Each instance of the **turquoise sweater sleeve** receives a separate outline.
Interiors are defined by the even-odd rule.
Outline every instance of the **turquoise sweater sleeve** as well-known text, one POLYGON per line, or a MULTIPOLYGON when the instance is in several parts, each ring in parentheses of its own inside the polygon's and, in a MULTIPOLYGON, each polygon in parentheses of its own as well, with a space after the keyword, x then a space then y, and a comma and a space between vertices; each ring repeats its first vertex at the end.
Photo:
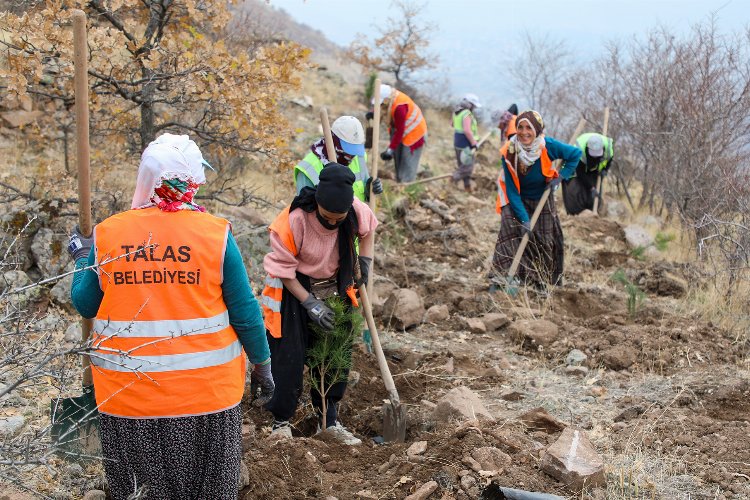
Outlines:
MULTIPOLYGON (((270 359, 270 352, 266 336, 264 322, 258 301, 254 297, 239 249, 231 232, 228 236, 223 268, 222 294, 228 310, 229 320, 252 364, 262 363, 270 359)), ((103 298, 103 293, 99 286, 97 274, 91 269, 74 274, 71 290, 71 298, 74 306, 81 316, 88 318, 95 317, 103 298)), ((95 264, 95 255, 92 251, 88 258, 82 258, 75 262, 78 269, 95 264)))
POLYGON ((560 173, 562 179, 567 180, 573 177, 580 159, 582 155, 582 151, 578 147, 566 144, 548 136, 545 140, 548 154, 551 160, 556 160, 561 159, 563 163, 560 173))

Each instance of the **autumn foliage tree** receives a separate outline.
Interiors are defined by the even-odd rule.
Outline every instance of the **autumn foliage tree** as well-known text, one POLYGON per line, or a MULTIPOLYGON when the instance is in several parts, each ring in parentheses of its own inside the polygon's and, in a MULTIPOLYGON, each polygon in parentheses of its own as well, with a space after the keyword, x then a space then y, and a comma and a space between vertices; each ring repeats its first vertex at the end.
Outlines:
MULTIPOLYGON (((98 140, 102 149, 113 146, 137 154, 161 132, 187 133, 202 146, 210 145, 216 154, 243 152, 272 152, 284 145, 284 137, 288 136, 287 125, 277 111, 277 102, 285 91, 298 85, 297 72, 305 66, 308 50, 292 43, 278 42, 248 49, 238 42, 244 38, 226 30, 231 18, 228 2, 207 2, 199 0, 60 0, 47 2, 20 15, 0 12, 0 28, 8 34, 0 43, 4 47, 5 67, 0 66, 0 83, 5 91, 19 96, 32 95, 43 109, 53 110, 59 115, 72 114, 73 84, 71 9, 80 8, 88 14, 89 70, 92 141, 98 140)), ((48 123, 40 128, 55 127, 57 123, 48 123)))
POLYGON ((348 51, 351 57, 368 71, 373 69, 394 75, 396 85, 399 86, 410 79, 416 71, 437 67, 438 56, 427 52, 430 44, 429 36, 435 29, 434 25, 420 23, 419 16, 425 5, 406 0, 398 0, 392 3, 398 9, 398 16, 388 18, 385 26, 376 28, 380 36, 371 41, 367 40, 363 35, 357 37, 357 41, 353 42, 348 51))

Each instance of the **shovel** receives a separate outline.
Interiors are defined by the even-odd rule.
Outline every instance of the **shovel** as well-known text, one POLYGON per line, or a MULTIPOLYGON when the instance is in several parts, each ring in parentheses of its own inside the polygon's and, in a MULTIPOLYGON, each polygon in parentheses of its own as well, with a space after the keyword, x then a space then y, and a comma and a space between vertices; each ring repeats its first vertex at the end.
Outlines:
MULTIPOLYGON (((594 201, 593 210, 594 214, 598 215, 598 211, 601 199, 603 195, 602 192, 603 177, 600 172, 597 175, 597 196, 594 201)), ((610 112, 609 107, 605 107, 604 112, 602 135, 606 138, 608 131, 608 126, 609 116, 610 112)))
MULTIPOLYGON (((97 406, 95 398, 89 357, 85 354, 82 358, 83 380, 82 396, 55 400, 51 401, 51 434, 52 440, 66 457, 75 459, 92 458, 100 454, 99 424, 97 406)), ((86 14, 80 10, 74 10, 72 14, 74 31, 75 99, 79 210, 79 228, 82 234, 91 236, 93 228, 91 210, 90 181, 88 87, 87 72, 88 60, 86 26, 86 14)), ((93 323, 92 319, 83 319, 81 323, 83 343, 88 341, 93 323)))
MULTIPOLYGON (((515 279, 515 275, 517 271, 524 252, 529 242, 529 234, 525 233, 522 238, 513 260, 506 279, 505 290, 508 295, 515 296, 518 292, 518 285, 515 279)), ((535 209, 530 220, 530 227, 532 231, 551 193, 551 189, 547 187, 544 192, 535 209)), ((569 142, 573 143, 578 136, 582 131, 585 124, 585 119, 581 118, 569 142)), ((556 160, 554 166, 554 170, 558 171, 562 160, 556 160)))
MULTIPOLYGON (((366 290, 367 284, 362 284, 359 290, 364 312, 381 373, 389 398, 383 405, 383 437, 385 442, 404 442, 406 429, 406 408, 402 405, 381 346, 375 323, 373 318, 371 304, 366 290)), ((321 121, 323 128, 327 153, 328 158, 336 158, 328 116, 326 108, 321 108, 320 113, 321 121)), ((373 169, 377 174, 377 165, 373 169)), ((378 84, 375 89, 380 89, 378 84)))

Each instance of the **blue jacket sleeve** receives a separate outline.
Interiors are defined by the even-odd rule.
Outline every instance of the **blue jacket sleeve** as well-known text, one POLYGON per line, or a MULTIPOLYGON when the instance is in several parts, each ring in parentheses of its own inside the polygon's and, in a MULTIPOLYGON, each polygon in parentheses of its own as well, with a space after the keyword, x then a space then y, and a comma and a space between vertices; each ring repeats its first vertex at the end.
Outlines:
POLYGON ((506 192, 511 208, 517 219, 522 223, 530 221, 529 215, 523 203, 519 192, 514 182, 510 172, 506 164, 505 159, 501 157, 501 165, 504 171, 505 178, 506 192))
POLYGON ((223 297, 228 310, 229 320, 250 360, 254 364, 265 363, 270 357, 270 351, 267 340, 265 327, 260 306, 253 294, 240 252, 233 235, 230 233, 227 238, 223 269, 224 280, 222 284, 223 297))
POLYGON ((545 140, 548 153, 551 160, 555 160, 562 159, 563 165, 560 171, 560 175, 563 179, 567 180, 575 176, 577 166, 582 155, 582 151, 577 147, 563 143, 548 136, 545 140))
MULTIPOLYGON (((74 273, 71 288, 71 300, 75 308, 83 318, 95 318, 103 298, 103 293, 99 286, 98 276, 94 270, 89 269, 87 270, 74 273)), ((91 251, 88 258, 81 258, 76 261, 75 265, 75 269, 82 269, 88 266, 95 264, 95 253, 91 251)))

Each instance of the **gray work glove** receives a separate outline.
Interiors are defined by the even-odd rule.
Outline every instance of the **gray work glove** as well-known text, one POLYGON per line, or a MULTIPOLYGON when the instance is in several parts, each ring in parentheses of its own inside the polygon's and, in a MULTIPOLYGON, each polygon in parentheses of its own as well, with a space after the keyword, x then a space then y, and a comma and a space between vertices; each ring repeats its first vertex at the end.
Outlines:
POLYGON ((317 298, 311 293, 301 304, 307 311, 311 319, 318 325, 327 330, 332 330, 334 326, 334 313, 324 302, 317 298))
POLYGON ((380 154, 380 156, 383 161, 388 161, 392 159, 393 159, 393 151, 390 147, 380 154))
POLYGON ((363 284, 367 285, 372 264, 372 258, 370 257, 360 255, 358 258, 361 276, 356 283, 356 288, 359 288, 363 284))
POLYGON ((79 227, 77 225, 70 236, 69 243, 67 250, 70 256, 73 258, 74 262, 81 258, 88 258, 91 249, 94 243, 93 234, 89 237, 84 236, 80 231, 79 227))
POLYGON ((274 392, 275 386, 271 371, 271 362, 264 364, 255 364, 252 371, 251 376, 250 396, 253 403, 259 406, 265 405, 272 399, 274 392))
POLYGON ((550 181, 548 184, 550 190, 554 192, 559 186, 562 180, 562 178, 558 176, 550 181))
POLYGON ((532 230, 531 226, 530 221, 526 221, 521 223, 523 234, 527 234, 530 238, 532 234, 532 230))

